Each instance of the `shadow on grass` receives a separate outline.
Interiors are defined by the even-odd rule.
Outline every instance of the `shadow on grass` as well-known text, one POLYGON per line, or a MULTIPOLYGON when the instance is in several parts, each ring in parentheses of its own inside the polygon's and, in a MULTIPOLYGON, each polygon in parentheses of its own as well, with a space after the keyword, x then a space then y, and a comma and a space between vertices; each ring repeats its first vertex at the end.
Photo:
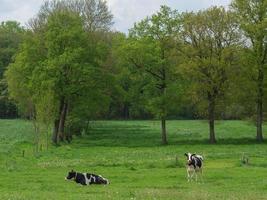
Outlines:
POLYGON ((208 139, 193 139, 189 138, 188 140, 177 140, 175 143, 175 144, 180 145, 215 145, 242 145, 259 144, 267 144, 267 141, 261 142, 261 143, 256 141, 256 139, 250 138, 230 138, 218 139, 216 143, 215 144, 211 144, 208 139))
MULTIPOLYGON (((78 141, 79 146, 93 146, 116 147, 152 147, 161 146, 161 135, 160 130, 154 129, 150 126, 131 124, 132 125, 110 124, 108 125, 104 125, 96 126, 91 129, 88 134, 78 141)), ((208 139, 203 139, 199 133, 193 132, 186 135, 182 133, 176 134, 169 134, 168 137, 169 145, 211 145, 208 139)), ((255 139, 251 138, 225 138, 223 139, 218 139, 216 145, 241 145, 259 144, 255 139)), ((262 145, 263 144, 267 144, 265 141, 262 145)))
POLYGON ((96 128, 93 129, 79 141, 79 147, 80 145, 89 146, 98 146, 115 147, 113 146, 120 147, 146 147, 157 146, 161 145, 160 137, 160 133, 158 133, 152 130, 150 130, 142 126, 125 126, 121 127, 111 126, 110 127, 106 127, 96 128))

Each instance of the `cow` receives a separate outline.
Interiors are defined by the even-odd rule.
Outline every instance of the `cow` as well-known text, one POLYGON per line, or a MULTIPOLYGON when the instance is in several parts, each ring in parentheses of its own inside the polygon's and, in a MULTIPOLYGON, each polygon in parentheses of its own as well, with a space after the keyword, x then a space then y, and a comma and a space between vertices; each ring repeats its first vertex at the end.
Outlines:
POLYGON ((198 174, 200 174, 202 180, 202 176, 203 160, 203 156, 196 154, 186 153, 184 154, 187 158, 186 168, 187 172, 187 178, 188 182, 192 181, 195 175, 195 180, 198 181, 198 174))
POLYGON ((68 173, 67 177, 64 178, 67 180, 73 180, 77 183, 83 185, 99 184, 103 184, 105 185, 109 184, 109 182, 105 177, 104 179, 101 175, 97 175, 89 173, 82 173, 76 172, 72 170, 68 173))

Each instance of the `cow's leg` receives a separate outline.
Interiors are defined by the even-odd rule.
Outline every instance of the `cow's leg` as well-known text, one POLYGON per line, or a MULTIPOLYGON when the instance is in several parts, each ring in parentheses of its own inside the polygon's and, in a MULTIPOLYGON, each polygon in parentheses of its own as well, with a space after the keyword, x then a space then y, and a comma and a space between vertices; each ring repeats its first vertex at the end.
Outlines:
POLYGON ((192 170, 191 175, 191 179, 193 182, 195 177, 196 173, 195 175, 195 170, 192 170))
POLYGON ((187 170, 187 179, 189 183, 192 179, 192 171, 189 167, 187 170))
POLYGON ((187 180, 189 183, 190 179, 190 173, 188 169, 187 171, 187 180))
POLYGON ((195 171, 191 169, 190 174, 190 181, 193 181, 194 176, 195 172, 195 171))
POLYGON ((196 171, 194 170, 192 170, 191 180, 193 181, 194 178, 196 178, 196 171))

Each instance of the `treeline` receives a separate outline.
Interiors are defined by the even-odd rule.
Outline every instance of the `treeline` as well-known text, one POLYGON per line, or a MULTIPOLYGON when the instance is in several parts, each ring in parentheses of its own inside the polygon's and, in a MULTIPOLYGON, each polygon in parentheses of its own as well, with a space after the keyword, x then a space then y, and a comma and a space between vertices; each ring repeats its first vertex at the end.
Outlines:
POLYGON ((158 12, 135 24, 128 34, 112 31, 113 17, 104 0, 55 0, 45 2, 37 15, 29 21, 27 28, 21 27, 17 22, 3 22, 0 27, 0 75, 1 81, 0 116, 6 118, 25 117, 34 121, 37 147, 41 137, 48 139, 52 134, 52 140, 56 145, 61 141, 70 141, 73 134, 79 135, 87 131, 90 120, 101 119, 161 119, 162 143, 168 144, 166 119, 209 119, 210 143, 216 143, 214 119, 249 119, 254 121, 257 127, 257 141, 263 141, 263 123, 266 112, 266 95, 267 17, 267 0, 234 0, 228 9, 221 7, 213 7, 196 12, 187 12, 181 13, 163 5, 158 12))

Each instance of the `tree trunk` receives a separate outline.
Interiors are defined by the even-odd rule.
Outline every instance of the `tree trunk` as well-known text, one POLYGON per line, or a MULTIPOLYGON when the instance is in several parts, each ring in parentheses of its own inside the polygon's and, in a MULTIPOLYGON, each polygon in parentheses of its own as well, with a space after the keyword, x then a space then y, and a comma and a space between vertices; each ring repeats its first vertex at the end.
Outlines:
MULTIPOLYGON (((162 106, 163 116, 161 118, 162 137, 162 143, 163 145, 167 145, 168 143, 167 139, 166 122, 166 115, 167 111, 166 104, 166 73, 165 67, 163 64, 161 71, 161 75, 162 77, 161 82, 162 80, 161 89, 161 95, 163 99, 162 106)), ((165 59, 165 53, 163 49, 162 54, 162 59, 165 59)))
POLYGON ((47 127, 46 132, 46 150, 48 150, 49 144, 49 129, 47 127))
POLYGON ((128 120, 130 116, 129 109, 129 104, 128 103, 124 103, 123 108, 123 118, 127 120, 128 120))
POLYGON ((162 133, 162 143, 163 145, 167 145, 168 144, 167 139, 166 124, 166 120, 167 119, 163 118, 161 120, 161 127, 162 131, 161 129, 162 133))
POLYGON ((59 123, 59 119, 56 119, 54 122, 54 128, 52 136, 52 141, 56 146, 58 143, 58 133, 59 123))
POLYGON ((39 136, 40 133, 38 125, 36 119, 32 119, 33 121, 34 128, 35 132, 35 154, 37 157, 39 150, 39 146, 40 138, 40 134, 39 136))
POLYGON ((64 133, 65 125, 66 118, 68 106, 67 102, 64 102, 63 106, 60 116, 60 118, 58 132, 59 139, 60 141, 64 141, 65 137, 65 131, 64 133))
POLYGON ((263 82, 264 78, 263 65, 260 65, 258 75, 258 83, 257 100, 257 123, 256 121, 257 129, 257 136, 256 138, 258 142, 263 142, 262 124, 263 122, 263 94, 264 96, 263 87, 263 82))
POLYGON ((215 130, 214 122, 215 120, 215 101, 211 94, 208 95, 209 103, 208 111, 209 121, 209 129, 210 137, 209 139, 211 144, 212 144, 216 143, 215 130))
POLYGON ((59 140, 58 141, 59 137, 59 128, 60 118, 64 104, 64 98, 61 98, 59 108, 59 112, 57 117, 54 122, 54 128, 52 136, 52 142, 56 145, 58 144, 59 140))
POLYGON ((88 132, 90 120, 88 119, 86 123, 86 125, 85 134, 89 133, 88 132))

